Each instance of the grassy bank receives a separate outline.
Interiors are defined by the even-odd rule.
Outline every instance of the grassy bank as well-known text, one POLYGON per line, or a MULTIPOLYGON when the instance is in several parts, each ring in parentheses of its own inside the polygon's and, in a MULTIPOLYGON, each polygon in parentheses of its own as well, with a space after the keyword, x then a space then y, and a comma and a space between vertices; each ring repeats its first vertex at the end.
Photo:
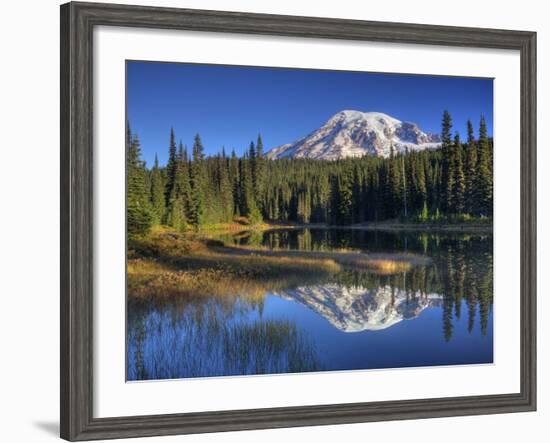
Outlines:
POLYGON ((263 222, 253 224, 245 217, 235 217, 232 222, 228 222, 212 224, 201 225, 196 232, 200 233, 202 236, 210 238, 225 234, 237 234, 244 231, 261 232, 277 229, 287 229, 295 227, 297 225, 289 224, 282 224, 263 222))
POLYGON ((417 231, 493 233, 493 222, 491 218, 450 219, 444 219, 437 221, 392 220, 348 225, 332 225, 324 223, 310 223, 306 224, 292 223, 274 223, 264 222, 254 225, 249 224, 245 218, 229 223, 222 223, 202 226, 198 231, 202 235, 206 237, 215 238, 219 235, 226 234, 237 234, 240 232, 248 231, 253 233, 273 230, 317 228, 330 229, 370 230, 391 231, 417 231))
POLYGON ((351 267, 364 269, 382 273, 390 273, 403 272, 408 270, 414 266, 430 264, 429 258, 419 255, 405 253, 397 254, 369 253, 369 254, 353 250, 321 251, 308 251, 281 249, 272 249, 259 247, 237 246, 229 246, 217 243, 212 243, 211 248, 218 251, 235 256, 243 257, 272 258, 279 260, 292 260, 292 262, 298 262, 303 260, 310 261, 326 261, 333 262, 343 267, 351 267))
POLYGON ((493 220, 489 218, 448 218, 437 221, 429 220, 425 221, 403 220, 398 219, 347 225, 332 225, 324 223, 309 223, 305 224, 295 223, 279 223, 263 222, 256 224, 252 224, 244 217, 237 217, 231 222, 203 225, 195 232, 206 238, 217 238, 223 234, 234 235, 241 233, 259 233, 272 230, 301 229, 314 229, 318 228, 327 229, 336 229, 394 231, 415 231, 493 233, 493 220))
POLYGON ((302 258, 236 254, 230 250, 222 250, 223 243, 212 241, 198 233, 183 234, 163 231, 158 231, 138 239, 129 240, 128 267, 128 295, 132 299, 162 298, 176 296, 193 296, 238 294, 254 297, 262 294, 268 289, 279 289, 322 279, 340 271, 340 265, 333 260, 326 258, 302 258))
POLYGON ((491 220, 477 221, 446 223, 423 222, 405 221, 389 221, 347 225, 309 224, 275 225, 263 230, 278 229, 303 229, 307 228, 312 229, 339 229, 385 231, 421 231, 444 232, 452 232, 493 233, 493 225, 491 220))
POLYGON ((230 246, 201 232, 176 233, 159 227, 146 236, 130 239, 128 243, 128 298, 135 300, 160 299, 181 296, 191 297, 236 295, 258 297, 268 291, 319 282, 339 272, 344 268, 358 268, 382 274, 391 274, 408 271, 412 266, 429 264, 429 258, 411 254, 367 254, 355 251, 314 251, 276 250, 259 247, 230 246))

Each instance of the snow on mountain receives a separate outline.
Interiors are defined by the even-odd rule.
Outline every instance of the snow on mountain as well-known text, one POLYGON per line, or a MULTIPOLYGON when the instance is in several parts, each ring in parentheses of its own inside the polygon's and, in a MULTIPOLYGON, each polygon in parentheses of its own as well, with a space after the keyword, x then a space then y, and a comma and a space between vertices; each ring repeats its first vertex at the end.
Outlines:
POLYGON ((439 135, 421 131, 415 123, 403 122, 383 113, 375 112, 363 112, 351 110, 344 110, 336 114, 318 129, 298 141, 274 148, 266 154, 269 159, 292 158, 306 158, 328 160, 335 160, 350 157, 360 157, 366 155, 380 156, 385 158, 389 157, 392 144, 396 154, 408 151, 414 151, 439 148, 441 143, 439 135))
POLYGON ((373 331, 386 329, 402 321, 418 317, 423 310, 429 307, 441 306, 443 297, 438 294, 427 294, 413 293, 387 286, 371 289, 359 287, 347 287, 336 284, 301 287, 295 289, 276 292, 274 294, 284 299, 291 300, 305 306, 321 315, 335 327, 344 332, 357 332, 367 330, 373 331))

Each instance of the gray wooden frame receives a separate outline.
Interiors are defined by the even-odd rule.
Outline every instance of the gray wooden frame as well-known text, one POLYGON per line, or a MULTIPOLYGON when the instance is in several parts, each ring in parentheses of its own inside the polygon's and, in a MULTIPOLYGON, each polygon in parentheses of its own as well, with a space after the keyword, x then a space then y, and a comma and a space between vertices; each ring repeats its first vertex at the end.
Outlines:
POLYGON ((83 440, 318 425, 480 414, 532 411, 536 409, 536 33, 530 32, 303 17, 87 3, 69 3, 61 6, 61 302, 61 437, 72 441, 83 440), (93 144, 92 61, 93 28, 98 25, 221 32, 438 45, 518 50, 521 58, 521 147, 521 247, 521 362, 521 392, 494 395, 246 410, 161 415, 93 418, 93 324, 92 320, 93 290, 93 144))

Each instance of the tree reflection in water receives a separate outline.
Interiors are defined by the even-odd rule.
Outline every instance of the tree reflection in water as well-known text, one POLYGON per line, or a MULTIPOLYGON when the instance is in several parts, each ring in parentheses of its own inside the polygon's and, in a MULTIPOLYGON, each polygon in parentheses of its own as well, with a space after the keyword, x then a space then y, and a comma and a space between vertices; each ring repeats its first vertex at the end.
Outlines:
MULTIPOLYGON (((319 371, 338 365, 325 359, 320 347, 328 345, 319 338, 312 322, 301 322, 305 314, 291 315, 281 308, 267 307, 266 300, 271 296, 286 301, 320 317, 338 331, 330 346, 345 346, 352 336, 363 337, 366 345, 373 334, 386 334, 404 321, 422 322, 423 313, 432 310, 441 312, 440 330, 422 331, 431 336, 438 335, 446 343, 452 343, 458 325, 470 335, 489 338, 476 341, 474 346, 487 347, 479 351, 492 353, 493 256, 491 235, 408 233, 388 233, 346 230, 295 230, 267 232, 261 239, 257 236, 249 238, 254 244, 285 249, 322 250, 350 248, 373 252, 413 252, 428 255, 432 260, 431 265, 414 267, 410 271, 387 275, 348 269, 325 281, 269 291, 258 297, 199 297, 144 304, 130 303, 128 307, 128 335, 127 340, 128 380, 138 380, 319 371)), ((363 368, 392 366, 385 363, 374 364, 366 359, 363 368)), ((247 243, 247 236, 240 236, 235 242, 247 243)), ((412 360, 402 366, 413 366, 417 363, 412 360)))

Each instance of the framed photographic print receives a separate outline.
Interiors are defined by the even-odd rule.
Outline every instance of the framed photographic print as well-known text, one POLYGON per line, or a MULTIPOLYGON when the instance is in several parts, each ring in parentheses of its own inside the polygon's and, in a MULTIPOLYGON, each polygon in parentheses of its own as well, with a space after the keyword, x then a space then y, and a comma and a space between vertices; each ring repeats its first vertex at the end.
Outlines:
POLYGON ((536 410, 536 177, 536 34, 530 32, 70 2, 61 8, 61 436, 70 441, 512 412, 536 410))

